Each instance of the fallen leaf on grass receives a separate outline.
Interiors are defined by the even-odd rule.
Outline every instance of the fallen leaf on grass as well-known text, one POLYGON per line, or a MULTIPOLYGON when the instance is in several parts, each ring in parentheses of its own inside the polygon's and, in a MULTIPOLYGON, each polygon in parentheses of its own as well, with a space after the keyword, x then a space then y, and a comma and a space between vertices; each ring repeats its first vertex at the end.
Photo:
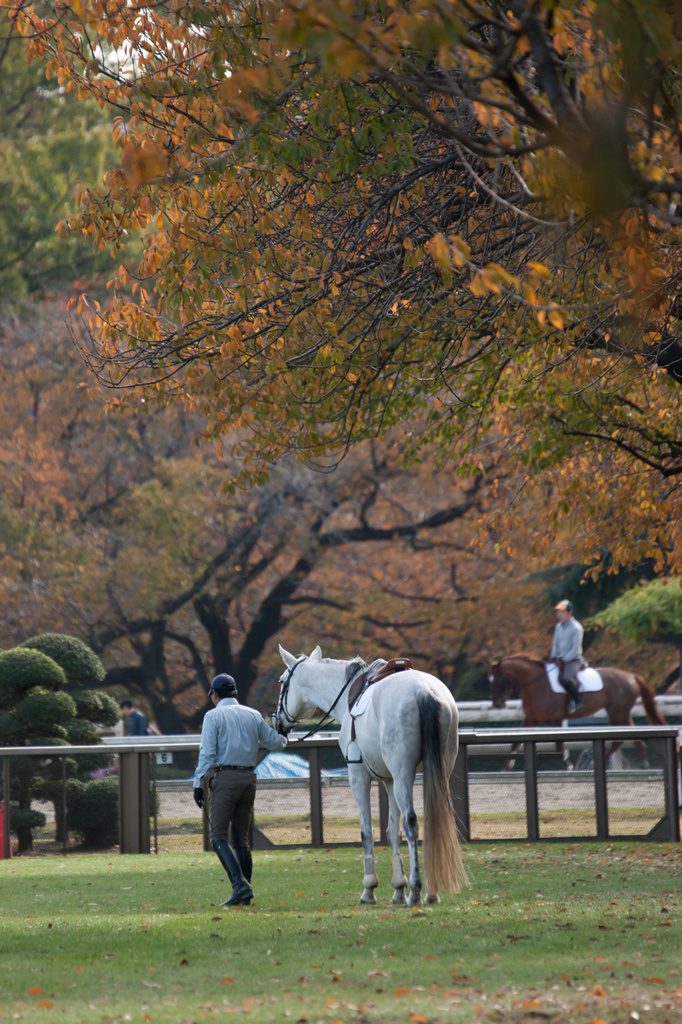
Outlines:
POLYGON ((643 981, 652 983, 661 984, 661 985, 665 984, 664 980, 659 977, 645 977, 643 981))
POLYGON ((399 998, 411 992, 411 988, 397 988, 395 991, 395 995, 399 998))
POLYGON ((37 1002, 37 1007, 48 1008, 54 1007, 54 1003, 50 1001, 46 1000, 45 1000, 38 1003, 37 1002))
POLYGON ((45 990, 39 987, 31 987, 27 992, 28 995, 32 995, 43 994, 45 990))
POLYGON ((219 984, 223 985, 230 984, 234 984, 233 978, 226 976, 219 981, 219 984))

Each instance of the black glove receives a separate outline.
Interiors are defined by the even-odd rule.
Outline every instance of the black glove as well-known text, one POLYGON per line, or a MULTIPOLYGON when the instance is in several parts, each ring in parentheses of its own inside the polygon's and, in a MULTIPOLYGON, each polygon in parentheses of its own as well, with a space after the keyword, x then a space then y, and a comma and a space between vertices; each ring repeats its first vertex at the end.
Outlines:
POLYGON ((203 788, 195 787, 193 791, 194 798, 195 802, 200 809, 202 809, 204 804, 204 795, 203 788))

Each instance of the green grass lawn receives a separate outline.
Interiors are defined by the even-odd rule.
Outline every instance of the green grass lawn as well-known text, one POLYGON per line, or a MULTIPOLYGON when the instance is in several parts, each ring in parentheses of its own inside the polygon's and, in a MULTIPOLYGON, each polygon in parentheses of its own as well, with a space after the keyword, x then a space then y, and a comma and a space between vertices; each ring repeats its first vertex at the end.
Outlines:
POLYGON ((222 910, 229 887, 213 853, 125 856, 115 855, 29 857, 0 862, 0 1020, 73 1024, 127 1021, 185 1024, 247 1016, 252 1022, 290 1021, 294 1024, 440 1024, 578 1022, 665 1024, 682 1016, 682 899, 682 846, 660 843, 478 845, 465 850, 473 887, 424 910, 391 907, 389 850, 379 851, 380 899, 376 907, 359 907, 362 859, 359 849, 293 850, 255 853, 255 901, 249 909, 222 910))

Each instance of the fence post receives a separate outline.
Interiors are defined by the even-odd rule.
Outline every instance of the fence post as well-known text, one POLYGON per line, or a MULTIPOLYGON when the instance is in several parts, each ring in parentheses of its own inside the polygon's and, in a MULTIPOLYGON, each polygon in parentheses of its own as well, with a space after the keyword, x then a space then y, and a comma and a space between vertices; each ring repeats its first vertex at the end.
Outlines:
POLYGON ((311 828, 311 844, 314 848, 323 846, 323 817, 321 783, 320 752, 318 747, 311 746, 309 750, 310 794, 311 828))
POLYGON ((119 754, 120 787, 119 792, 119 820, 120 854, 150 854, 150 805, 149 792, 150 786, 149 753, 137 751, 133 748, 119 754))
POLYGON ((665 750, 664 765, 664 780, 666 813, 670 823, 671 833, 670 842, 680 842, 681 837, 680 830, 680 809, 678 785, 678 762, 679 758, 676 740, 673 736, 663 740, 665 750))
POLYGON ((3 849, 3 858, 8 860, 11 856, 10 827, 10 758, 4 755, 2 759, 3 767, 3 798, 4 820, 3 849))
POLYGON ((539 837, 539 822, 537 776, 537 754, 535 741, 524 742, 524 769, 526 802, 527 836, 530 841, 537 841, 539 837))
POLYGON ((62 837, 62 845, 63 853, 67 854, 68 844, 67 809, 66 790, 66 758, 62 758, 61 764, 62 774, 62 802, 61 806, 63 834, 62 837))
POLYGON ((608 826, 608 807, 606 773, 606 767, 605 744, 603 740, 593 740, 594 779, 595 793, 595 805, 597 828, 597 839, 606 841, 609 837, 608 826))

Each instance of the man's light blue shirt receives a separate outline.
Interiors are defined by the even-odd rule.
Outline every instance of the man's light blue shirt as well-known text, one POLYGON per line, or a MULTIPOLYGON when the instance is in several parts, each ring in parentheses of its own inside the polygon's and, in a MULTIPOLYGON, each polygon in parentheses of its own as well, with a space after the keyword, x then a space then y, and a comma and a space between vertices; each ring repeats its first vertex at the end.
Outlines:
POLYGON ((287 742, 286 737, 279 734, 266 723, 260 712, 240 704, 236 698, 228 697, 220 700, 218 704, 205 715, 203 722, 198 763, 194 778, 194 787, 201 787, 201 781, 211 768, 226 764, 256 767, 259 747, 272 751, 284 749, 287 742))

